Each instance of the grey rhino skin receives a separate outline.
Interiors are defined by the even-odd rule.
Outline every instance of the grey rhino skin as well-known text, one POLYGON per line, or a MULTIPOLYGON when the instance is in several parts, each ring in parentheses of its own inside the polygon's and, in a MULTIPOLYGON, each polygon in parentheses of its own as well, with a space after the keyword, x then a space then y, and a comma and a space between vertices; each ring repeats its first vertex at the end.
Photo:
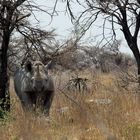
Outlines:
POLYGON ((49 64, 46 66, 39 61, 36 61, 32 62, 28 61, 24 66, 16 71, 14 75, 14 84, 16 93, 20 100, 23 108, 25 111, 30 110, 35 111, 38 109, 40 109, 42 113, 46 114, 47 116, 49 115, 49 111, 51 106, 54 95, 54 84, 52 79, 51 76, 48 75, 48 68, 49 64))

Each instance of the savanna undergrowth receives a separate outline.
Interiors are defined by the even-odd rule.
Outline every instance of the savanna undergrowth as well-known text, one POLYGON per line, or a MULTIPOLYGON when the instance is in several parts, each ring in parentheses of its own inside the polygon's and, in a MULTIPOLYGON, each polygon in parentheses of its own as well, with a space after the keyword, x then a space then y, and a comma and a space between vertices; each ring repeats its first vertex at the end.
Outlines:
POLYGON ((65 86, 70 77, 74 75, 73 73, 57 73, 54 77, 56 88, 55 95, 49 118, 47 118, 40 113, 34 114, 31 112, 25 113, 22 109, 20 102, 15 93, 12 78, 10 83, 11 103, 11 112, 4 120, 0 120, 0 140, 107 140, 111 139, 126 140, 140 140, 140 105, 139 90, 133 90, 132 87, 127 89, 117 85, 120 79, 113 73, 106 74, 98 73, 92 73, 89 71, 82 71, 78 73, 80 77, 88 79, 87 83, 87 87, 86 91, 82 92, 75 90, 68 91, 65 86))

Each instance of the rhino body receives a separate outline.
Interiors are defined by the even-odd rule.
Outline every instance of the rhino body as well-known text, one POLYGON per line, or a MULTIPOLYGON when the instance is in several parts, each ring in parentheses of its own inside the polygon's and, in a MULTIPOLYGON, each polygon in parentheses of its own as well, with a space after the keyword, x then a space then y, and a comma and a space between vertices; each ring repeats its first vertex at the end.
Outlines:
POLYGON ((39 61, 34 61, 36 62, 28 62, 21 68, 16 71, 14 75, 14 84, 16 93, 20 100, 23 108, 25 110, 34 110, 39 109, 45 114, 49 115, 49 111, 51 106, 54 95, 54 84, 52 79, 50 75, 48 75, 48 65, 46 66, 39 61))

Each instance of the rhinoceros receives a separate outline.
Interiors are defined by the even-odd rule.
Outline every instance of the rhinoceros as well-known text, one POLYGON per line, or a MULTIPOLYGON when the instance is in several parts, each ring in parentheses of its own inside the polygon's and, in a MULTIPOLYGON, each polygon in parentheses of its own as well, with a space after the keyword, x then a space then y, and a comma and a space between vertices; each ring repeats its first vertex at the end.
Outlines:
POLYGON ((51 106, 54 95, 54 85, 53 81, 51 77, 48 73, 48 67, 50 63, 48 65, 44 65, 42 62, 38 61, 33 61, 35 62, 28 61, 24 66, 16 70, 16 71, 14 75, 14 83, 15 91, 21 102, 23 109, 23 110, 27 111, 28 110, 36 111, 36 109, 42 110, 40 111, 48 116, 49 115, 49 111, 51 106))

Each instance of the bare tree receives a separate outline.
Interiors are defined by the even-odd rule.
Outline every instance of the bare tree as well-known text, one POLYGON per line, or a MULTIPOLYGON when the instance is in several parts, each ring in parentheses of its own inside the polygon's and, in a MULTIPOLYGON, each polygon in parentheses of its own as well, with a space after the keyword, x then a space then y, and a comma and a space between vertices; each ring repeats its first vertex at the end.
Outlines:
POLYGON ((8 72, 12 75, 17 68, 18 67, 23 66, 27 59, 34 60, 38 60, 43 61, 44 59, 44 57, 49 57, 49 53, 47 51, 53 48, 53 44, 55 41, 55 36, 54 31, 47 31, 49 32, 39 30, 34 32, 37 35, 35 35, 31 32, 33 31, 29 31, 28 34, 24 35, 20 37, 14 38, 11 39, 9 44, 8 53, 7 58, 8 56, 8 72))
POLYGON ((76 23, 78 28, 80 27, 81 33, 85 33, 97 19, 97 18, 102 16, 103 20, 103 32, 102 36, 101 41, 106 40, 108 44, 111 40, 117 39, 116 38, 116 30, 115 25, 118 25, 124 36, 126 41, 134 56, 136 60, 138 69, 138 81, 140 84, 140 51, 138 47, 138 38, 140 26, 140 1, 138 0, 84 0, 86 1, 80 0, 76 0, 74 1, 70 0, 66 0, 63 2, 67 2, 67 10, 71 16, 72 20, 77 22, 73 22, 76 23), (76 2, 81 8, 82 11, 81 11, 79 16, 74 16, 74 13, 72 9, 73 4, 75 5, 76 2), (106 23, 109 21, 111 24, 111 34, 110 38, 106 36, 105 32, 106 27, 106 23))

